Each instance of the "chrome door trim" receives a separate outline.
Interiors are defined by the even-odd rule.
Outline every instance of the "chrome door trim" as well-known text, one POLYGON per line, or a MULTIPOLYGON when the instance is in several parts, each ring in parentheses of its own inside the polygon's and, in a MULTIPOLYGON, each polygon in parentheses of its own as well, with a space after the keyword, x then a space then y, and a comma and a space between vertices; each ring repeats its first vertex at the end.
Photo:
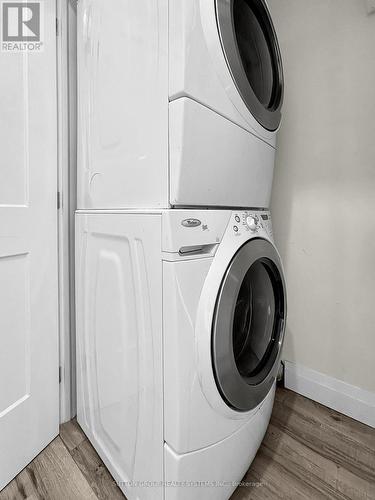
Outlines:
POLYGON ((268 109, 264 107, 255 94, 247 77, 243 66, 237 43, 233 17, 233 8, 234 0, 215 0, 216 4, 216 12, 217 24, 222 48, 230 73, 237 89, 249 111, 260 124, 269 131, 275 131, 279 126, 281 119, 281 109, 283 101, 284 83, 282 61, 280 50, 274 26, 267 6, 264 0, 250 0, 261 14, 264 22, 267 28, 267 35, 270 40, 270 50, 272 54, 272 61, 275 63, 274 72, 277 79, 275 94, 273 98, 273 105, 268 109))
POLYGON ((260 238, 249 240, 240 248, 231 261, 223 278, 216 302, 212 331, 211 349, 213 369, 218 390, 226 403, 232 408, 238 411, 247 411, 251 410, 261 403, 268 393, 276 379, 279 365, 284 337, 286 313, 286 291, 281 262, 275 247, 267 240, 260 238), (273 333, 274 340, 271 351, 264 365, 256 375, 247 380, 239 373, 234 356, 233 347, 233 325, 234 313, 237 299, 244 277, 252 265, 259 260, 266 266, 273 267, 273 274, 278 277, 281 296, 282 309, 273 333))

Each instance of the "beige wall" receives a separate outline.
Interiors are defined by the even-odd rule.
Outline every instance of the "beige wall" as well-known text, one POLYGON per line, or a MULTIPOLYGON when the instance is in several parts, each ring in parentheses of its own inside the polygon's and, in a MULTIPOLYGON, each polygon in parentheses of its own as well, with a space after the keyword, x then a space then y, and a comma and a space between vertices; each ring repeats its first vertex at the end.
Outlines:
POLYGON ((367 15, 365 0, 269 0, 283 55, 286 86, 283 120, 279 141, 272 207, 276 240, 284 260, 289 292, 289 318, 284 358, 370 391, 375 391, 375 15, 367 15))

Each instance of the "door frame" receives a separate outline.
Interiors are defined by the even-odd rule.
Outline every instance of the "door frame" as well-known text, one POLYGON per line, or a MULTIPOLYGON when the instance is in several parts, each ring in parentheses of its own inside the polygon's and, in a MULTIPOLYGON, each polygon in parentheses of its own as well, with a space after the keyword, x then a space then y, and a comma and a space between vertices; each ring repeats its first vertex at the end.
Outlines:
POLYGON ((76 16, 77 0, 56 0, 57 62, 58 137, 58 243, 59 275, 59 307, 60 389, 60 424, 68 421, 76 415, 76 388, 75 349, 75 292, 74 269, 74 214, 76 207, 77 129, 76 123, 77 111, 77 103, 76 82, 77 78, 76 61, 76 16))

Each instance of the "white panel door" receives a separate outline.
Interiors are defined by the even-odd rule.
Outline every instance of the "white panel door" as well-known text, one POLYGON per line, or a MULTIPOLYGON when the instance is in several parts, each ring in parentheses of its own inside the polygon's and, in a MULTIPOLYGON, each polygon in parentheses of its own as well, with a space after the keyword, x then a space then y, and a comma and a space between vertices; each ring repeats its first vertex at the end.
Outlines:
POLYGON ((56 69, 55 0, 44 0, 44 50, 37 53, 20 53, 0 52, 0 304, 0 490, 45 447, 58 433, 58 400, 59 396, 58 375, 57 237, 56 187, 57 179, 57 164, 56 69))

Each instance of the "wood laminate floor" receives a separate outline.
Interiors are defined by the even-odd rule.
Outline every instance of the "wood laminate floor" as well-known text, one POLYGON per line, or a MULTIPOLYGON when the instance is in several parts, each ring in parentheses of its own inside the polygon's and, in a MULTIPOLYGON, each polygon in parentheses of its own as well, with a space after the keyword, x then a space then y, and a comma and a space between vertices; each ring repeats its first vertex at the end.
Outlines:
MULTIPOLYGON (((282 499, 301 500, 310 499, 375 500, 375 430, 285 389, 278 389, 272 419, 263 443, 244 480, 249 486, 239 487, 230 500, 271 500, 282 499)), ((0 500, 82 500, 125 500, 98 456, 75 421, 71 421, 61 427, 61 434, 0 493, 0 500)), ((197 493, 196 500, 205 500, 204 495, 197 493)))

